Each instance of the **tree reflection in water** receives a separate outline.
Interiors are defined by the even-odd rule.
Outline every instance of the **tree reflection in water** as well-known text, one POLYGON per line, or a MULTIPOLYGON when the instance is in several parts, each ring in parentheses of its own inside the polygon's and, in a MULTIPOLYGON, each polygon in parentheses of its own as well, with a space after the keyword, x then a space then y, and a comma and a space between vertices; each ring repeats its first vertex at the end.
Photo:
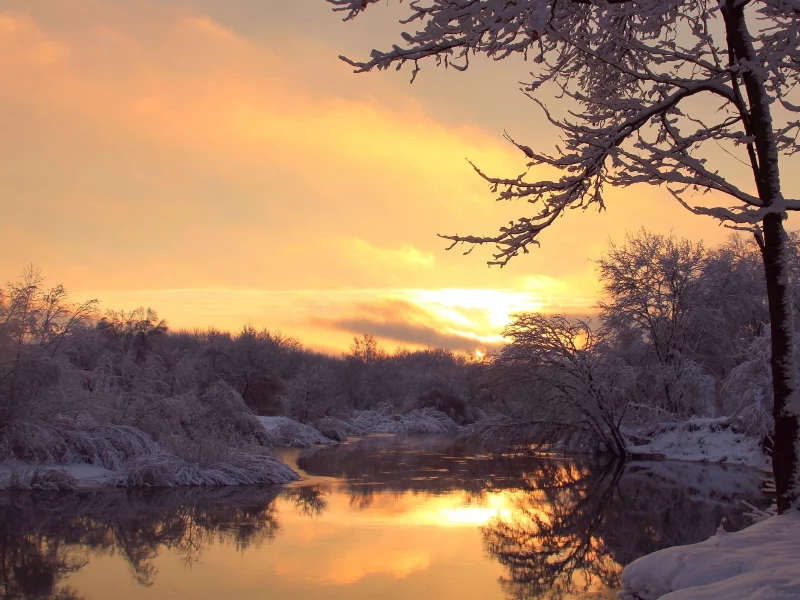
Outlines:
POLYGON ((63 578, 87 565, 90 555, 121 555, 129 565, 136 581, 142 585, 151 585, 156 572, 152 561, 164 550, 176 551, 187 564, 194 563, 208 546, 218 541, 233 543, 239 550, 258 544, 274 536, 278 526, 274 516, 274 500, 282 489, 274 487, 249 487, 245 488, 134 490, 108 490, 72 493, 8 493, 0 498, 0 584, 6 599, 49 598, 63 600, 80 597, 59 583, 63 578))
POLYGON ((353 507, 368 508, 377 494, 411 492, 439 495, 451 492, 466 492, 466 502, 480 502, 487 492, 505 492, 515 501, 511 516, 496 517, 482 527, 485 549, 507 569, 500 581, 509 599, 559 599, 566 595, 601 587, 616 588, 622 567, 638 557, 668 546, 700 542, 713 534, 724 516, 731 531, 748 526, 741 499, 763 507, 767 502, 758 492, 761 478, 754 470, 684 462, 600 462, 579 457, 563 458, 495 454, 489 455, 464 440, 381 438, 369 438, 359 443, 311 450, 301 457, 298 465, 311 474, 343 478, 353 507))
POLYGON ((485 547, 507 570, 501 581, 507 596, 516 599, 560 599, 567 595, 597 589, 618 587, 622 567, 639 557, 665 547, 699 542, 713 535, 723 516, 728 520, 728 529, 739 529, 747 525, 739 499, 747 496, 755 473, 715 466, 671 462, 584 464, 573 461, 544 460, 532 475, 535 480, 533 489, 519 495, 511 518, 495 518, 482 528, 485 547))

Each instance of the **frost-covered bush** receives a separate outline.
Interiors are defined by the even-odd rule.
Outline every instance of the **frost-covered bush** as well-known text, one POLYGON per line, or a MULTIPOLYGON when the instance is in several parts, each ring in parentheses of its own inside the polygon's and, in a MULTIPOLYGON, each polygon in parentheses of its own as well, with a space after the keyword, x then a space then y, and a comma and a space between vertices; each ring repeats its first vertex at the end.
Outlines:
POLYGON ((159 422, 150 421, 145 427, 151 430, 155 439, 169 451, 184 458, 198 462, 209 461, 208 456, 214 444, 232 448, 247 446, 268 446, 272 441, 257 418, 245 404, 241 396, 228 385, 221 381, 214 384, 201 394, 190 393, 166 400, 159 422))
POLYGON ((460 429, 458 425, 447 415, 433 408, 423 408, 414 410, 402 416, 397 423, 396 433, 405 434, 418 434, 443 435, 457 433, 460 429))
POLYGON ((725 379, 722 386, 723 404, 725 412, 733 417, 742 429, 748 433, 761 437, 770 435, 773 428, 772 405, 772 388, 770 358, 770 337, 769 333, 752 341, 744 361, 732 370, 725 379))
POLYGON ((29 463, 76 464, 91 464, 114 470, 118 469, 131 460, 162 451, 161 449, 147 433, 130 426, 99 425, 87 429, 83 429, 62 425, 43 425, 22 421, 18 421, 6 427, 0 445, 0 460, 15 460, 29 463))
POLYGON ((399 419, 399 415, 395 414, 392 407, 385 405, 373 410, 362 410, 354 411, 347 421, 354 427, 365 434, 376 433, 396 433, 397 423, 399 419))
POLYGON ((352 425, 366 434, 373 433, 402 434, 420 434, 441 435, 457 433, 461 428, 449 416, 432 408, 414 409, 406 414, 394 414, 383 411, 356 411, 349 420, 352 425))
POLYGON ((469 393, 463 381, 455 379, 442 372, 429 371, 418 378, 415 383, 416 392, 414 400, 415 408, 431 408, 444 413, 454 421, 462 424, 473 419, 473 412, 468 401, 469 393))
POLYGON ((163 453, 146 455, 129 462, 117 475, 114 480, 114 485, 130 487, 153 487, 207 485, 212 486, 286 483, 298 479, 298 475, 268 449, 256 446, 239 449, 228 452, 224 459, 206 466, 186 461, 175 456, 163 453))
POLYGON ((351 423, 334 417, 326 416, 315 423, 316 429, 325 437, 337 442, 343 442, 352 436, 359 436, 363 435, 363 431, 351 423))
POLYGON ((759 439, 747 434, 740 429, 736 420, 726 417, 715 418, 692 418, 684 421, 666 422, 651 425, 645 428, 624 431, 630 441, 629 450, 635 453, 652 453, 666 455, 673 459, 741 464, 765 468, 767 461, 761 448, 759 439))
POLYGON ((271 445, 278 447, 297 447, 301 448, 313 446, 317 444, 330 444, 332 440, 324 436, 316 429, 309 425, 298 422, 286 417, 262 417, 257 417, 269 438, 271 445))

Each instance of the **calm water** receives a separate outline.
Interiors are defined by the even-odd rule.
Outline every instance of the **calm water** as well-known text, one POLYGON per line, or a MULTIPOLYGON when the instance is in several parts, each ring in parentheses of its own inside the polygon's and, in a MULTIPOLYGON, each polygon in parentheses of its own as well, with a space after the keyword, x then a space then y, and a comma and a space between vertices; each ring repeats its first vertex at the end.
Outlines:
POLYGON ((445 599, 612 598, 621 567, 637 557, 665 546, 699 541, 713 534, 722 517, 727 517, 729 530, 746 526, 740 500, 764 506, 759 477, 752 471, 686 463, 594 464, 560 460, 486 456, 461 442, 378 437, 304 453, 288 451, 284 456, 309 474, 304 481, 291 486, 139 491, 122 489, 75 493, 14 493, 0 496, 0 598, 75 599, 190 599, 427 598, 445 599))

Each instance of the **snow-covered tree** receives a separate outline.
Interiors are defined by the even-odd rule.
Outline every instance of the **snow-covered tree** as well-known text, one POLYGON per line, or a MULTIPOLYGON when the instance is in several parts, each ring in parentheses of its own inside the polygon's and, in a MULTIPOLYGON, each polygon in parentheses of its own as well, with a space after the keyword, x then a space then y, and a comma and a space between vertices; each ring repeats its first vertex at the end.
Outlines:
MULTIPOLYGON (((522 199, 539 208, 489 236, 445 235, 454 244, 494 244, 497 249, 493 263, 502 265, 539 242, 537 236, 571 208, 605 208, 605 190, 640 183, 662 186, 690 211, 754 233, 760 243, 769 301, 775 432, 773 463, 780 511, 797 504, 800 493, 798 461, 800 397, 795 382, 792 305, 788 277, 787 235, 783 223, 789 210, 800 210, 800 199, 785 198, 781 183, 781 161, 797 152, 800 105, 794 97, 800 78, 800 2, 793 0, 419 0, 408 3, 405 24, 415 28, 402 34, 403 43, 384 51, 374 50, 366 62, 347 60, 360 72, 411 64, 416 75, 421 61, 432 58, 439 64, 465 70, 471 57, 482 53, 496 61, 518 53, 532 60, 533 72, 524 89, 563 136, 563 144, 550 154, 507 137, 528 159, 529 172, 516 177, 495 177, 476 169, 505 200, 522 199), (572 100, 549 108, 544 101, 548 95, 572 100), (747 177, 742 177, 741 161, 747 165, 747 177), (547 178, 554 171, 562 175, 547 178)), ((327 0, 350 20, 379 0, 327 0)))
POLYGON ((693 370, 685 368, 697 357, 697 349, 708 333, 708 320, 703 317, 706 306, 702 279, 706 257, 705 248, 688 240, 641 231, 635 234, 629 234, 624 245, 610 244, 607 252, 598 262, 599 273, 606 298, 599 303, 604 328, 614 337, 632 340, 638 338, 644 342, 642 356, 635 357, 637 363, 653 376, 653 385, 647 389, 650 399, 663 396, 662 409, 676 415, 692 411, 679 389, 686 388, 684 380, 693 370))

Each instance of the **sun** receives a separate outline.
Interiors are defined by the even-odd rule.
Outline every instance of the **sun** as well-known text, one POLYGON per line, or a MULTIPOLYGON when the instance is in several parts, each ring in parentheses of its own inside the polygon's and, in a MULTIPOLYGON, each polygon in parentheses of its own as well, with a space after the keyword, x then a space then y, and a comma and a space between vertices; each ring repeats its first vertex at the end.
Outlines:
POLYGON ((485 357, 486 353, 485 352, 480 350, 481 349, 476 349, 474 353, 476 358, 480 359, 484 357, 485 357))

